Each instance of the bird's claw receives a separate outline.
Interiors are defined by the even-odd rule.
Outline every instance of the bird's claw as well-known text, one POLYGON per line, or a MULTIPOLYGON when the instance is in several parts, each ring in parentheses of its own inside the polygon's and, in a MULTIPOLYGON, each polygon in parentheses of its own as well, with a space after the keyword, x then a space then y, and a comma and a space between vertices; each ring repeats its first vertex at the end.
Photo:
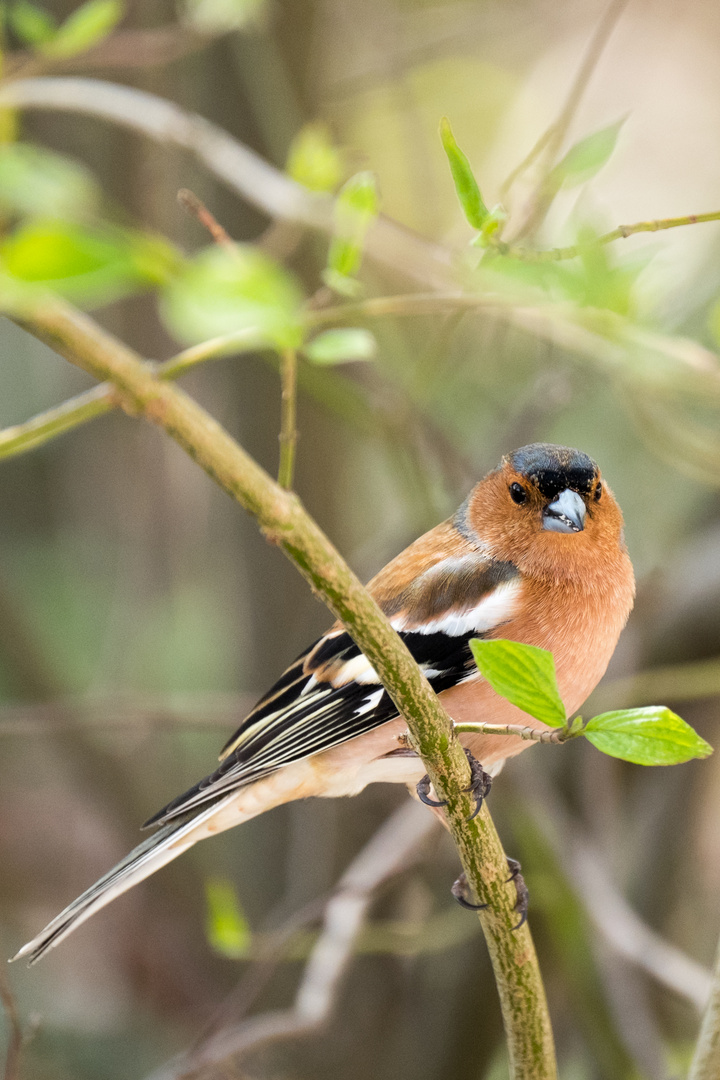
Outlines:
POLYGON ((438 801, 430 798, 429 794, 431 787, 431 782, 428 774, 425 774, 416 786, 417 795, 421 802, 430 807, 441 807, 447 805, 447 800, 438 801))
MULTIPOLYGON (((529 897, 529 892, 521 872, 521 864, 516 860, 508 857, 507 861, 510 877, 506 880, 515 884, 517 899, 513 909, 520 913, 520 921, 511 929, 518 930, 527 920, 529 897)), ((466 874, 462 872, 451 888, 451 893, 459 905, 468 910, 477 911, 487 908, 488 904, 474 904, 467 899, 468 885, 466 874)))
MULTIPOLYGON (((467 820, 473 820, 479 812, 491 788, 492 778, 466 747, 465 752, 471 771, 471 782, 464 790, 474 795, 476 803, 474 810, 467 820)), ((447 805, 447 800, 435 800, 430 797, 431 783, 429 775, 425 774, 416 785, 416 790, 418 797, 425 805, 435 808, 447 805)))
POLYGON ((521 864, 515 859, 508 857, 507 860, 508 868, 511 872, 507 882, 513 882, 516 889, 517 899, 513 909, 520 913, 520 920, 512 930, 518 930, 527 920, 529 901, 529 891, 521 871, 521 864))
POLYGON ((488 904, 475 904, 469 901, 466 896, 468 885, 466 874, 463 871, 453 884, 451 888, 452 895, 459 905, 468 910, 475 911, 481 910, 487 908, 488 904))
POLYGON ((480 811, 484 800, 490 792, 492 781, 491 775, 486 772, 480 763, 466 747, 465 752, 471 771, 471 782, 465 790, 473 794, 476 801, 475 809, 467 820, 473 820, 480 811))

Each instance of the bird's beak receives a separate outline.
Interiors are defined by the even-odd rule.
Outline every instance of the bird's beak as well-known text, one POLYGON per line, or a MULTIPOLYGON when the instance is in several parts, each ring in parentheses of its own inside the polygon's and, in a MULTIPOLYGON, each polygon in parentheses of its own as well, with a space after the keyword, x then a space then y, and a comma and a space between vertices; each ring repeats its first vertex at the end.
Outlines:
POLYGON ((586 513, 586 504, 580 495, 571 489, 565 489, 554 501, 547 506, 543 513, 543 529, 563 533, 571 533, 583 531, 586 513))

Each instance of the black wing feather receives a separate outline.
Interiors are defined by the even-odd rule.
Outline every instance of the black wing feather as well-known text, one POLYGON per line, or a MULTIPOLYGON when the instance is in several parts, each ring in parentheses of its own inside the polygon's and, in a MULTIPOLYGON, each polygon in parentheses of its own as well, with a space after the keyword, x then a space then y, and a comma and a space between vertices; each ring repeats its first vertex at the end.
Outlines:
MULTIPOLYGON (((215 771, 169 804, 147 822, 146 826, 168 821, 226 795, 228 791, 267 776, 282 766, 330 748, 369 731, 397 716, 397 709, 387 693, 378 682, 360 683, 354 681, 338 686, 316 681, 313 675, 304 670, 304 662, 309 656, 316 665, 337 661, 346 662, 360 655, 361 651, 345 631, 317 641, 289 667, 248 716, 225 746, 233 747, 215 771)), ((428 679, 438 694, 476 672, 468 642, 477 632, 457 636, 435 633, 404 632, 400 634, 417 662, 427 668, 428 679)))

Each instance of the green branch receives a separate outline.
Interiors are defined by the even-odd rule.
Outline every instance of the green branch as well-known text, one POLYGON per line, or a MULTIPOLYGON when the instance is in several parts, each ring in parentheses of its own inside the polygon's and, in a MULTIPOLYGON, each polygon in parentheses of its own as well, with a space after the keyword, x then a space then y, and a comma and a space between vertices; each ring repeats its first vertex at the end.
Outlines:
POLYGON ((522 261, 536 263, 543 263, 567 260, 579 257, 584 251, 600 245, 606 245, 620 239, 624 239, 636 234, 660 231, 691 225, 716 221, 720 220, 720 211, 707 213, 686 215, 679 217, 638 222, 630 225, 621 225, 611 231, 600 236, 588 244, 541 250, 509 245, 499 240, 490 239, 488 246, 502 255, 522 261))
POLYGON ((46 411, 25 423, 9 427, 0 432, 0 459, 12 457, 33 449, 70 430, 115 408, 112 386, 100 385, 67 401, 59 406, 46 411))
POLYGON ((514 735, 526 741, 535 741, 545 743, 561 743, 580 734, 580 732, 570 733, 566 728, 544 729, 539 729, 524 725, 515 724, 499 725, 487 723, 457 723, 454 728, 457 734, 467 733, 497 735, 514 735))
POLYGON ((279 436, 280 446, 280 457, 278 473, 278 483, 287 490, 292 489, 297 439, 296 416, 297 390, 297 355, 295 350, 290 348, 283 351, 281 359, 281 428, 279 436))
POLYGON ((411 740, 423 760, 440 799, 447 799, 447 820, 468 880, 481 902, 490 905, 478 914, 486 937, 499 992, 514 1080, 552 1080, 556 1075, 552 1034, 535 950, 527 925, 513 932, 515 892, 507 880, 507 865, 500 842, 486 807, 473 821, 468 820, 473 808, 467 789, 470 771, 462 747, 454 735, 451 722, 428 683, 382 612, 295 496, 278 485, 209 414, 179 388, 163 380, 138 355, 103 330, 88 317, 60 301, 52 301, 17 321, 62 355, 97 378, 112 383, 118 403, 132 416, 140 415, 164 429, 227 492, 255 517, 264 535, 283 550, 346 628, 371 662, 408 725, 411 740))

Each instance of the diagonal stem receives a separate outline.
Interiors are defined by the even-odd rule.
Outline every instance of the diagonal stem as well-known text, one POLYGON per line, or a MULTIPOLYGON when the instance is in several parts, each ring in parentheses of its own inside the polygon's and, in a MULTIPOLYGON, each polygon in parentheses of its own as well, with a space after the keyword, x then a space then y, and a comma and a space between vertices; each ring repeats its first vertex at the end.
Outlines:
POLYGON ((287 490, 292 490, 297 439, 296 415, 297 393, 297 355, 295 349, 289 348, 283 351, 281 361, 281 429, 279 437, 280 447, 280 458, 278 474, 278 483, 287 490))
POLYGON ((132 416, 140 415, 164 429, 227 492, 255 517, 266 538, 279 546, 344 625, 370 661, 409 727, 412 744, 423 760, 439 798, 446 799, 448 824, 468 879, 481 902, 489 906, 478 914, 485 934, 499 992, 513 1080, 555 1080, 556 1069, 552 1033, 537 958, 527 924, 515 931, 515 891, 507 882, 507 862, 486 806, 471 822, 468 818, 474 807, 468 793, 469 765, 447 714, 408 651, 380 609, 294 495, 280 487, 207 412, 179 388, 164 381, 137 354, 66 303, 56 300, 23 314, 19 324, 96 378, 111 381, 121 406, 132 416))

